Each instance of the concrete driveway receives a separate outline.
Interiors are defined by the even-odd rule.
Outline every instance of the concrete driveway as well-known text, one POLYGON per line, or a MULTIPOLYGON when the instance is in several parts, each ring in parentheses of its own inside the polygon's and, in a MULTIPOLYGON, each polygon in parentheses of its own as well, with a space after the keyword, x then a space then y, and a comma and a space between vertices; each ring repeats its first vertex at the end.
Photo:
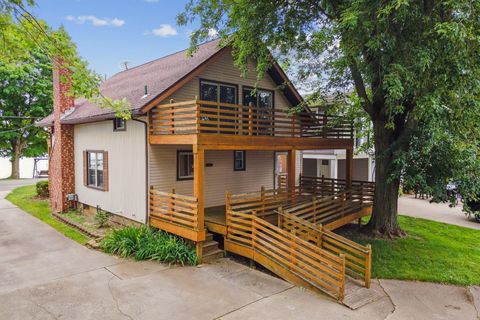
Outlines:
POLYGON ((473 218, 468 218, 462 210, 462 206, 461 204, 451 208, 447 203, 430 203, 429 200, 416 198, 412 195, 406 195, 399 198, 398 209, 399 214, 432 220, 465 227, 480 230, 480 223, 474 221, 473 218))
MULTIPOLYGON (((86 248, 64 237, 48 226, 15 207, 5 200, 1 194, 0 203, 0 319, 14 320, 41 319, 270 319, 479 319, 473 301, 480 297, 476 289, 469 290, 462 287, 389 280, 374 280, 373 287, 381 293, 379 300, 356 310, 351 310, 325 297, 293 286, 288 283, 227 259, 222 259, 214 264, 195 267, 173 267, 151 262, 136 262, 115 258, 86 248)), ((8 188, 0 180, 0 190, 8 188)))

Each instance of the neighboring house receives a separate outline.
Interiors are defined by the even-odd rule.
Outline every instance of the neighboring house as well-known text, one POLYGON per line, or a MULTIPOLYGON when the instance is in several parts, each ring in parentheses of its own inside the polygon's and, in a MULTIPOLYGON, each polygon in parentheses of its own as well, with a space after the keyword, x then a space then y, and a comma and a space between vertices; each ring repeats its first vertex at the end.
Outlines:
MULTIPOLYGON (((310 150, 302 152, 302 172, 304 175, 330 178, 337 179, 345 179, 345 167, 346 155, 345 150, 337 149, 331 150, 310 150)), ((375 181, 375 162, 374 157, 364 152, 354 152, 353 161, 353 173, 352 180, 375 181)), ((362 144, 358 142, 359 139, 355 139, 355 149, 362 144)))
POLYGON ((341 121, 332 127, 329 122, 330 118, 312 113, 308 107, 298 114, 291 115, 287 108, 301 104, 303 99, 275 62, 262 79, 258 80, 254 61, 249 62, 249 71, 244 78, 234 64, 230 47, 219 48, 216 40, 199 46, 193 57, 188 58, 185 50, 118 73, 101 84, 101 90, 104 95, 114 99, 127 98, 132 107, 132 120, 116 119, 112 110, 103 109, 83 99, 74 100, 67 96, 68 83, 59 82, 61 75, 68 77, 66 70, 57 67, 54 72, 54 112, 38 124, 50 127, 49 157, 50 203, 54 211, 66 211, 70 206, 68 195, 75 195, 84 209, 99 207, 123 219, 149 224, 195 242, 199 258, 219 251, 209 232, 225 236, 225 249, 255 259, 248 251, 243 251, 231 240, 241 238, 227 232, 234 229, 229 223, 235 220, 228 216, 232 209, 268 216, 283 205, 311 201, 326 196, 332 196, 331 201, 345 203, 337 207, 343 210, 319 215, 312 213, 313 223, 318 222, 331 230, 369 213, 372 185, 357 185, 360 189, 336 196, 352 186, 353 133, 349 122, 341 121), (342 149, 346 151, 345 180, 318 181, 314 178, 301 177, 301 150, 321 150, 342 149), (258 192, 243 204, 241 198, 252 192, 258 192), (260 206, 251 206, 260 200, 260 206))

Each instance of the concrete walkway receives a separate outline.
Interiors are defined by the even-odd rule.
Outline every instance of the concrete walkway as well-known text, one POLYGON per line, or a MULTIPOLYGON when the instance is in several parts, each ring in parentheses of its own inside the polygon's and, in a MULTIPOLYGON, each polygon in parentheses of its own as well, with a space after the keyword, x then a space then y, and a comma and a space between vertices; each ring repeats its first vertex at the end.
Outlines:
POLYGON ((430 203, 429 200, 415 198, 413 195, 406 195, 399 198, 398 210, 399 214, 432 220, 465 227, 480 230, 480 224, 472 219, 474 218, 468 218, 462 210, 462 204, 460 204, 455 207, 449 207, 448 203, 430 203))
POLYGON ((12 205, 0 195, 0 319, 18 320, 35 319, 246 319, 471 319, 479 319, 473 301, 480 302, 480 290, 476 288, 467 289, 462 287, 389 280, 373 280, 373 288, 382 293, 377 301, 353 311, 322 295, 318 295, 227 259, 222 259, 214 264, 195 267, 174 267, 152 262, 136 262, 115 258, 86 248, 64 237, 51 228, 12 205))

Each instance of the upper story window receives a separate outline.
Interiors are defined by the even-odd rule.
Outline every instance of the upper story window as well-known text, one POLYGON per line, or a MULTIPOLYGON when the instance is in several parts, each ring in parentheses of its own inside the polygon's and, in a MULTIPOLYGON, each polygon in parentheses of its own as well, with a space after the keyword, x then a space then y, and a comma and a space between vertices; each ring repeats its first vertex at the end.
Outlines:
POLYGON ((237 103, 237 86, 235 85, 216 82, 212 81, 202 80, 200 82, 200 98, 201 100, 224 103, 235 104, 237 103))
POLYGON ((242 97, 243 95, 243 105, 248 106, 251 101, 254 106, 259 108, 264 109, 270 110, 274 108, 274 92, 270 90, 260 89, 255 90, 254 88, 244 87, 242 97))
POLYGON ((115 118, 113 121, 114 131, 125 131, 126 129, 126 120, 121 118, 115 118))
POLYGON ((93 187, 95 188, 104 189, 104 170, 105 172, 104 165, 104 151, 86 151, 87 163, 87 173, 86 171, 87 177, 87 186, 93 187))
POLYGON ((177 154, 177 180, 186 180, 193 179, 194 171, 194 163, 193 152, 191 151, 178 151, 177 154))

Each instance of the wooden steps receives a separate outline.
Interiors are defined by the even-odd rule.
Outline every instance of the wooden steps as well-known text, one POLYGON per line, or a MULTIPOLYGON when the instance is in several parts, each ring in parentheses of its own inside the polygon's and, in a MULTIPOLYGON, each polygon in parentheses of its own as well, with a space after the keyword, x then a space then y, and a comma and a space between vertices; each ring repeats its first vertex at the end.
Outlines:
POLYGON ((202 250, 203 252, 202 263, 209 263, 214 261, 224 256, 224 252, 223 250, 219 248, 219 243, 213 239, 213 235, 212 233, 208 233, 207 232, 205 241, 203 243, 202 250))

